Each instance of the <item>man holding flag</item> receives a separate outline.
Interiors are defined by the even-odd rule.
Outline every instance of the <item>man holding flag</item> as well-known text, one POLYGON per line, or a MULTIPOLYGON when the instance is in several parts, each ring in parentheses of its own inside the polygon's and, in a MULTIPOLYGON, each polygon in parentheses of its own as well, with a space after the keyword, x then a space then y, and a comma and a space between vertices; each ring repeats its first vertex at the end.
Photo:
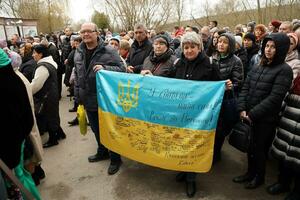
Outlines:
MULTIPOLYGON (((89 162, 95 162, 107 159, 109 158, 108 150, 102 143, 101 145, 100 136, 97 101, 96 88, 96 72, 100 70, 106 70, 124 72, 125 69, 117 52, 110 48, 105 46, 104 43, 99 36, 99 32, 95 23, 84 23, 81 27, 80 34, 83 41, 77 49, 74 57, 75 69, 75 94, 78 99, 79 104, 83 104, 85 108, 89 122, 94 133, 98 146, 97 153, 88 158, 89 162)), ((119 169, 122 162, 119 154, 112 152, 110 152, 111 163, 108 169, 108 174, 115 174, 119 169)))

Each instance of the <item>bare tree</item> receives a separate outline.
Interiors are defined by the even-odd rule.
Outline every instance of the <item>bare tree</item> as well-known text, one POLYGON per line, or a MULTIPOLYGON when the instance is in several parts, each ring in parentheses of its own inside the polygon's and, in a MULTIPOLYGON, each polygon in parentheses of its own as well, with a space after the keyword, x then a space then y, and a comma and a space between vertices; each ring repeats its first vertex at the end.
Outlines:
POLYGON ((1 0, 0 5, 1 3, 1 10, 9 16, 18 17, 19 17, 16 11, 18 3, 18 0, 1 0))
MULTIPOLYGON (((171 15, 171 5, 173 5, 171 0, 159 1, 161 0, 105 0, 106 5, 110 15, 116 20, 117 24, 121 25, 124 28, 128 30, 133 29, 134 25, 138 22, 144 23, 148 28, 155 28, 166 23, 171 15)), ((98 2, 93 2, 96 3, 98 2)))
POLYGON ((262 16, 261 9, 260 0, 257 0, 257 11, 258 19, 258 23, 262 23, 262 16))
POLYGON ((184 0, 175 0, 176 10, 177 18, 177 22, 178 26, 181 26, 181 24, 184 8, 184 0))

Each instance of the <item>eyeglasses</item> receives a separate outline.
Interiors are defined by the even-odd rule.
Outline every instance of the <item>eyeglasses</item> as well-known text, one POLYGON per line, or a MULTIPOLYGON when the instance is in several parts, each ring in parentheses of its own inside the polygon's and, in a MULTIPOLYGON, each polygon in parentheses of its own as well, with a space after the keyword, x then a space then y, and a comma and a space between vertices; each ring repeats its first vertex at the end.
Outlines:
POLYGON ((80 34, 85 34, 86 33, 90 34, 94 32, 98 32, 95 30, 82 30, 81 29, 80 34))

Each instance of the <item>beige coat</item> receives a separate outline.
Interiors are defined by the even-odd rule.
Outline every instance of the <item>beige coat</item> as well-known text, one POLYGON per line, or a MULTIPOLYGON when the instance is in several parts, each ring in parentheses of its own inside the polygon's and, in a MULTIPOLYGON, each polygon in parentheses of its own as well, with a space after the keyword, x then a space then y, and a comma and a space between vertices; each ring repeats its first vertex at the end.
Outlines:
POLYGON ((34 113, 34 105, 32 91, 30 83, 27 79, 22 73, 17 70, 15 70, 16 74, 20 77, 24 84, 26 88, 29 99, 31 106, 34 118, 34 124, 30 134, 30 139, 33 145, 34 151, 33 157, 32 157, 31 161, 37 164, 41 162, 43 157, 43 147, 42 142, 37 125, 34 113))
POLYGON ((298 54, 297 50, 295 50, 293 51, 288 54, 287 55, 285 60, 288 65, 290 65, 293 71, 293 81, 297 76, 299 72, 300 74, 300 60, 298 58, 298 54))

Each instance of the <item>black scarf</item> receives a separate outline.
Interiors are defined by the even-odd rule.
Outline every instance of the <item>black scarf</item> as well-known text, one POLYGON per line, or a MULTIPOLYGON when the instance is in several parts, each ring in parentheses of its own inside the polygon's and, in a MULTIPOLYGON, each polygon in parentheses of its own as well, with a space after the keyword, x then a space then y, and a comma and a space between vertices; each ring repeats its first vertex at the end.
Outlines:
POLYGON ((152 50, 149 56, 150 60, 154 65, 165 62, 166 61, 170 58, 173 53, 174 52, 170 49, 169 48, 166 52, 159 56, 157 56, 154 54, 154 50, 153 52, 152 50))

